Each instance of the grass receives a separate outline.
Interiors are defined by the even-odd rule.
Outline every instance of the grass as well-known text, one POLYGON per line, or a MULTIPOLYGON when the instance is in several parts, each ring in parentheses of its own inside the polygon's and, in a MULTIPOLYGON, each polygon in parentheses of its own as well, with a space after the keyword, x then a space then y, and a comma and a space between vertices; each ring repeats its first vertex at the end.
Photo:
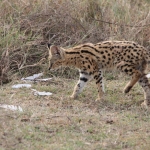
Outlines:
POLYGON ((82 43, 91 42, 95 43, 106 40, 125 40, 134 41, 148 48, 149 48, 149 40, 150 30, 149 25, 150 15, 149 10, 150 4, 149 0, 126 1, 106 0, 91 0, 90 2, 87 0, 79 1, 63 0, 36 0, 32 1, 26 0, 22 1, 18 0, 8 0, 4 1, 0 1, 0 71, 0 82, 1 84, 9 82, 13 78, 15 73, 22 75, 27 75, 46 70, 47 61, 46 61, 48 53, 46 45, 49 41, 49 43, 64 47, 69 47, 77 45, 82 43), (125 25, 131 25, 130 27, 125 25), (142 27, 136 27, 138 26, 144 26, 142 27))
POLYGON ((24 111, 20 112, 7 110, 0 108, 0 150, 7 150, 11 149, 20 150, 48 149, 57 150, 89 150, 136 149, 140 149, 149 150, 150 144, 150 133, 149 129, 150 119, 149 111, 141 109, 140 104, 143 100, 143 93, 140 87, 136 85, 129 94, 125 95, 121 92, 128 79, 121 74, 116 75, 110 72, 105 74, 106 80, 106 93, 104 102, 95 102, 97 91, 94 83, 90 82, 87 87, 80 96, 78 100, 70 100, 69 97, 72 92, 77 79, 77 74, 76 70, 67 68, 51 73, 47 72, 47 58, 48 52, 46 46, 47 42, 64 47, 68 47, 87 42, 92 42, 94 43, 106 40, 132 40, 149 48, 149 36, 150 30, 149 26, 139 27, 133 27, 149 24, 150 17, 149 12, 150 4, 150 0, 115 1, 117 0, 85 0, 81 1, 61 0, 36 0, 32 1, 26 0, 22 1, 18 0, 6 0, 0 2, 0 84, 9 83, 0 87, 0 104, 7 104, 18 105, 22 107, 24 111), (27 76, 38 72, 45 72, 46 77, 53 76, 53 81, 45 83, 33 83, 33 88, 42 91, 49 91, 53 93, 51 97, 34 96, 30 89, 11 89, 12 84, 20 83, 20 76, 27 76), (102 22, 103 21, 111 22, 110 24, 102 22), (128 27, 124 25, 131 25, 132 27, 128 27))
POLYGON ((53 92, 53 96, 34 96, 30 89, 12 89, 11 86, 16 83, 21 82, 16 80, 0 88, 1 97, 0 102, 2 104, 7 104, 18 105, 23 108, 23 112, 7 110, 0 108, 0 149, 23 149, 27 149, 34 150, 32 149, 75 150, 83 150, 114 149, 143 149, 148 150, 150 145, 150 133, 149 129, 150 117, 149 111, 141 109, 140 104, 143 99, 143 93, 138 85, 134 87, 130 94, 125 95, 121 92, 127 80, 121 73, 115 80, 110 80, 109 74, 106 74, 106 91, 105 100, 102 102, 94 102, 97 95, 96 90, 96 86, 93 81, 89 82, 89 83, 81 95, 80 95, 78 100, 71 100, 69 97, 77 80, 55 78, 49 83, 36 83, 31 86, 40 91, 48 91, 53 92))

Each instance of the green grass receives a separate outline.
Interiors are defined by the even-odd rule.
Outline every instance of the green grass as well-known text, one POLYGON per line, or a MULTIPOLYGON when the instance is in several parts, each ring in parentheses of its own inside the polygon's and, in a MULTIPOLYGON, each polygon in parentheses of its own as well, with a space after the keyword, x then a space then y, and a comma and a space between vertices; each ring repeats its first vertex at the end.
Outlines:
POLYGON ((144 149, 148 150, 150 145, 150 130, 149 132, 150 116, 149 111, 141 109, 140 104, 143 99, 143 94, 140 87, 137 85, 131 90, 130 94, 124 95, 122 92, 123 87, 128 80, 121 75, 115 80, 105 80, 106 89, 105 100, 102 102, 95 102, 97 94, 96 90, 96 86, 93 81, 89 82, 89 83, 77 100, 71 100, 69 97, 77 80, 59 79, 55 78, 49 83, 36 83, 31 86, 40 91, 46 91, 53 92, 53 96, 34 96, 30 89, 12 89, 11 85, 22 81, 14 81, 11 83, 0 88, 1 97, 0 100, 0 104, 9 104, 18 105, 22 107, 24 111, 22 112, 7 110, 0 108, 0 149, 22 149, 26 150, 28 149, 32 150, 36 149, 71 150, 96 150, 103 149, 101 150, 124 149, 144 149))

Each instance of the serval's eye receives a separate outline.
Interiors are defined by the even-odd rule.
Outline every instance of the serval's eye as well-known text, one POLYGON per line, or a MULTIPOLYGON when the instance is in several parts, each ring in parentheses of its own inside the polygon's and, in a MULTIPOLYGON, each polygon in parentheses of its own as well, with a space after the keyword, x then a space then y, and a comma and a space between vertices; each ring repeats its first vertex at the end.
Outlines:
POLYGON ((49 63, 49 69, 48 67, 49 71, 51 69, 53 64, 51 63, 49 63))

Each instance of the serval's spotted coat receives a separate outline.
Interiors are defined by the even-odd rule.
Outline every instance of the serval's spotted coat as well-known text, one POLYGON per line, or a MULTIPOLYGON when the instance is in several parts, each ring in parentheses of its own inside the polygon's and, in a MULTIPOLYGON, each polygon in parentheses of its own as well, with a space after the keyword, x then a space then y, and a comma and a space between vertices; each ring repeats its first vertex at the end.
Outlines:
POLYGON ((78 82, 74 89, 74 91, 71 97, 75 99, 82 90, 85 85, 91 78, 92 77, 94 78, 98 88, 98 97, 97 101, 103 97, 104 90, 103 79, 103 69, 107 69, 107 70, 115 68, 125 73, 130 76, 131 76, 131 80, 130 81, 126 86, 124 90, 125 94, 129 92, 136 82, 138 82, 141 87, 143 88, 145 94, 145 99, 143 103, 143 105, 150 105, 150 85, 147 78, 145 74, 146 67, 148 62, 150 59, 149 51, 142 46, 134 42, 126 41, 104 41, 106 42, 102 42, 95 44, 89 43, 77 46, 72 48, 66 49, 61 48, 53 45, 52 46, 48 45, 49 51, 49 69, 53 69, 57 68, 61 66, 74 66, 79 69, 80 75, 79 81, 78 82))

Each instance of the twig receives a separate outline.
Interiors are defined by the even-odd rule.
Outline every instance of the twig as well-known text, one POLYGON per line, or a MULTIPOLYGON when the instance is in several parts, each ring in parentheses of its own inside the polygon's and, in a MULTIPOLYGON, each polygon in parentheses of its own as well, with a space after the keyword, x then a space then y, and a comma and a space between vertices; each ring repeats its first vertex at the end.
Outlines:
POLYGON ((91 20, 99 21, 104 23, 111 24, 119 26, 133 27, 146 27, 150 26, 150 23, 148 24, 143 25, 139 26, 134 25, 136 26, 132 25, 122 24, 110 22, 102 20, 97 19, 93 19, 91 20))
POLYGON ((31 65, 22 66, 21 64, 21 68, 20 66, 19 70, 30 67, 34 67, 42 64, 45 60, 45 58, 42 58, 38 63, 31 65))

